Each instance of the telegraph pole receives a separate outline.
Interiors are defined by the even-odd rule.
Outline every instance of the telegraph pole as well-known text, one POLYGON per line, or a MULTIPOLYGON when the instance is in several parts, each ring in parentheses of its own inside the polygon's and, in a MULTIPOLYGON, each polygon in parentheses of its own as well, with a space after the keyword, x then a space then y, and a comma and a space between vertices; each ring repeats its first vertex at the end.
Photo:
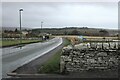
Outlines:
MULTIPOLYGON (((42 32, 43 22, 41 20, 41 34, 42 32)), ((43 39, 43 34, 42 36, 42 41, 43 39)))
POLYGON ((43 22, 41 20, 41 30, 43 26, 43 22))

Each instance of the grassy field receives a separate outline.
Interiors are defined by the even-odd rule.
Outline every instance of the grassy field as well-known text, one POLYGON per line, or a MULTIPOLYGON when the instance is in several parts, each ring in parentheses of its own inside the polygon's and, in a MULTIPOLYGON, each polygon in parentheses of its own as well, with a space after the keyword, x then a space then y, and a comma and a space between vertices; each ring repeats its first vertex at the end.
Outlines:
MULTIPOLYGON (((100 36, 83 36, 84 38, 86 38, 86 39, 103 39, 104 37, 100 37, 100 36)), ((79 36, 76 36, 76 35, 59 35, 58 37, 69 37, 70 38, 72 37, 73 38, 74 37, 74 38, 78 38, 79 36)), ((105 37, 106 39, 118 39, 118 37, 105 37)), ((56 37, 55 35, 54 37, 56 37)), ((81 36, 81 35, 80 35, 81 36)))
MULTIPOLYGON (((54 73, 59 74, 60 72, 60 58, 62 49, 61 49, 56 53, 46 62, 41 66, 40 67, 38 71, 38 73, 45 73, 56 74, 54 73)), ((69 40, 65 38, 63 41, 63 45, 66 46, 70 44, 70 41, 69 40)))
MULTIPOLYGON (((4 41, 0 41, 0 47, 4 47, 13 46, 20 44, 20 40, 2 40, 4 41)), ((30 43, 41 42, 41 40, 22 40, 22 44, 29 44, 30 43)))

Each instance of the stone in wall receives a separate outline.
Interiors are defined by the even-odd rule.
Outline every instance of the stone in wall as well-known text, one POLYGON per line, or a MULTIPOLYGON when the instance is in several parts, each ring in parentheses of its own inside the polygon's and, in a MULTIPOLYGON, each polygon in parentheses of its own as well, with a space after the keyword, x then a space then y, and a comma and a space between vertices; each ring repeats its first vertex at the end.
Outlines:
MULTIPOLYGON (((111 46, 110 47, 108 43, 104 44, 103 45, 103 49, 105 50, 97 50, 96 52, 95 46, 99 46, 102 44, 97 45, 99 44, 95 43, 97 44, 89 48, 87 45, 83 44, 80 45, 76 45, 73 47, 69 47, 71 46, 63 48, 61 58, 60 68, 61 72, 67 71, 68 72, 76 72, 86 70, 92 70, 96 69, 101 70, 117 69, 118 63, 119 56, 118 58, 119 50, 118 52, 117 47, 113 47, 113 48, 111 46), (107 50, 107 49, 117 49, 113 51, 111 50, 107 50), (80 48, 82 47, 82 45, 84 46, 84 48, 80 48), (106 49, 107 51, 105 51, 106 49)), ((114 46, 113 44, 112 46, 114 46)))

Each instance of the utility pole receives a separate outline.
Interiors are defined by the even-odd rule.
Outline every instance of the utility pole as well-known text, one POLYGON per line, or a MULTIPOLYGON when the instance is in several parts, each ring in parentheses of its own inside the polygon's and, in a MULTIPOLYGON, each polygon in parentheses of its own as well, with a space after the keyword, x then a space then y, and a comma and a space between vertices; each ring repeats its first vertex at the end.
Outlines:
MULTIPOLYGON (((42 32, 43 22, 41 20, 41 34, 42 32)), ((44 35, 42 35, 42 40, 44 40, 44 35)))
POLYGON ((42 20, 41 23, 41 29, 42 31, 43 24, 42 20))
POLYGON ((19 15, 20 19, 19 17, 20 21, 20 50, 22 47, 22 32, 21 27, 22 23, 21 18, 21 13, 23 10, 24 9, 20 9, 19 11, 19 15))

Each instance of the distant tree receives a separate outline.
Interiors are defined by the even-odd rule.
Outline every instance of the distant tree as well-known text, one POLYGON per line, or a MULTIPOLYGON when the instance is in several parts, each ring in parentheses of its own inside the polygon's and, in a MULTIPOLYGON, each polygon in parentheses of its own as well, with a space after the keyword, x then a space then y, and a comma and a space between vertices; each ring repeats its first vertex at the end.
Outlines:
POLYGON ((101 30, 99 31, 100 35, 101 36, 109 36, 109 32, 106 30, 101 30))
POLYGON ((74 35, 79 35, 79 33, 76 29, 72 31, 71 34, 74 35))
POLYGON ((63 34, 66 35, 68 35, 67 28, 66 26, 64 29, 64 30, 63 34))
POLYGON ((17 28, 16 27, 15 32, 18 32, 17 28))
POLYGON ((8 31, 9 30, 4 30, 4 33, 7 33, 8 31))
POLYGON ((24 29, 24 31, 29 31, 26 29, 24 29))
POLYGON ((13 33, 15 31, 9 30, 8 33, 13 33))
POLYGON ((67 35, 67 31, 65 29, 64 34, 65 35, 67 35))

